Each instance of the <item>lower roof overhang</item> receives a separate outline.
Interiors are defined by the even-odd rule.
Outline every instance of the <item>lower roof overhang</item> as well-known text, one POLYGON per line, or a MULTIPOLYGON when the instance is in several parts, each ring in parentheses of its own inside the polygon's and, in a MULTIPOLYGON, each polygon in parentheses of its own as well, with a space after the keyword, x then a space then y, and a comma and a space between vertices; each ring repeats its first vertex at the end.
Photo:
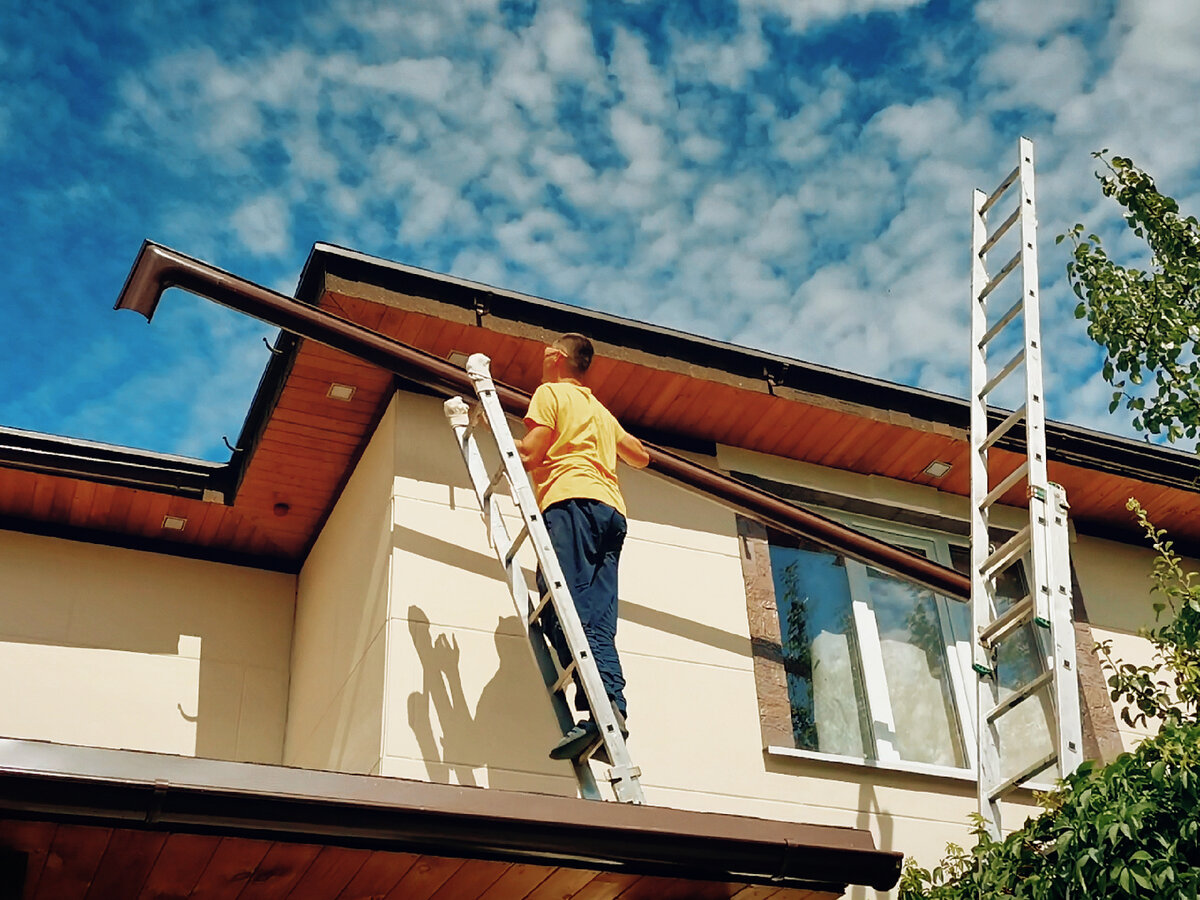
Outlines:
POLYGON ((898 879, 903 855, 875 849, 870 833, 856 829, 770 821, 740 816, 631 805, 398 779, 0 738, 0 819, 97 825, 118 828, 227 836, 523 864, 680 879, 726 885, 770 885, 785 890, 779 897, 839 897, 850 884, 889 889, 898 879))
POLYGON ((76 439, 32 432, 0 425, 0 466, 30 472, 81 478, 100 483, 152 491, 213 502, 232 503, 236 467, 232 462, 218 463, 76 439))

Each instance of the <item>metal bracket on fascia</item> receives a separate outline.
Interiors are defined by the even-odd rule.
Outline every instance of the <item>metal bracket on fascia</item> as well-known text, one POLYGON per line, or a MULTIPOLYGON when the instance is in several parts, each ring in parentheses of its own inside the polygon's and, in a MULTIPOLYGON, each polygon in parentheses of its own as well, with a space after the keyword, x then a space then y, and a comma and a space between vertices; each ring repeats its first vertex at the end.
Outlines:
POLYGON ((482 327, 484 317, 490 315, 490 298, 486 295, 476 295, 473 300, 473 306, 476 318, 476 326, 482 327))
POLYGON ((777 388, 783 385, 790 367, 788 364, 773 362, 771 363, 765 363, 763 369, 763 376, 767 384, 768 393, 775 397, 777 388))
POLYGON ((164 779, 155 779, 153 791, 150 799, 145 816, 145 822, 148 824, 155 824, 159 819, 162 812, 162 808, 168 792, 169 782, 164 779))

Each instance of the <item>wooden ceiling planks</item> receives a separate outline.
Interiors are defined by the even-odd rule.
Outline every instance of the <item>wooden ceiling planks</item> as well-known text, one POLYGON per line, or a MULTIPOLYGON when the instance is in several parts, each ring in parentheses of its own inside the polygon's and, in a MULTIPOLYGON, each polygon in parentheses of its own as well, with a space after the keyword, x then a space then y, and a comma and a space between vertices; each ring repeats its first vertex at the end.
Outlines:
POLYGON ((238 900, 277 900, 291 896, 298 884, 308 871, 322 850, 320 845, 277 842, 272 844, 238 896, 238 900))
POLYGON ((337 900, 377 900, 388 896, 404 876, 418 861, 420 857, 415 854, 396 852, 389 853, 372 852, 347 885, 335 896, 337 900))
POLYGON ((91 881, 87 897, 103 898, 127 896, 144 884, 155 864, 168 837, 165 832, 140 831, 125 829, 116 829, 112 833, 91 881))
POLYGON ((65 900, 73 896, 84 897, 79 891, 81 886, 85 891, 90 885, 111 838, 112 830, 105 827, 88 826, 60 827, 55 830, 34 892, 29 900, 65 900))
POLYGON ((514 863, 491 885, 478 896, 477 900, 511 900, 511 898, 525 898, 548 878, 552 870, 545 867, 521 863, 514 863))
POLYGON ((139 900, 162 900, 169 897, 188 897, 193 890, 212 859, 222 839, 216 836, 177 834, 170 834, 141 887, 140 891, 135 895, 128 891, 125 896, 135 896, 139 900))
POLYGON ((718 900, 833 900, 838 894, 796 889, 611 872, 546 865, 428 855, 242 837, 0 819, 0 847, 28 854, 23 900, 87 900, 111 897, 164 900, 382 900, 659 900, 690 898, 718 900))

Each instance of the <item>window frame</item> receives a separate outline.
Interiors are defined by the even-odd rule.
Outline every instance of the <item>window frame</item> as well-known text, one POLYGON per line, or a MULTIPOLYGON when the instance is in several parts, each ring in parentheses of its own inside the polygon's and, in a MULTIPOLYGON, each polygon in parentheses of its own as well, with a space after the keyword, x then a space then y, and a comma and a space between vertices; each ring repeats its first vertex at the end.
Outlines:
MULTIPOLYGON (((888 687, 879 646, 878 625, 867 598, 867 564, 846 559, 857 651, 870 722, 870 736, 875 745, 873 757, 855 757, 782 745, 769 738, 767 725, 764 721, 764 749, 770 755, 854 767, 941 777, 974 784, 977 779, 977 713, 978 691, 972 676, 972 653, 969 616, 964 623, 965 633, 956 627, 950 610, 955 601, 933 591, 948 669, 949 690, 958 722, 958 738, 965 764, 961 767, 902 760, 887 736, 889 728, 894 734, 895 722, 887 692, 888 687)), ((948 567, 952 565, 951 547, 970 548, 968 535, 804 503, 805 508, 903 548, 926 553, 930 559, 948 567)), ((769 560, 770 537, 762 527, 758 537, 767 553, 766 577, 772 578, 769 560)), ((747 543, 744 559, 751 559, 749 541, 755 537, 754 529, 741 528, 740 532, 747 543)), ((1051 789, 1051 783, 1035 781, 1024 786, 1037 790, 1051 789)), ((772 606, 776 614, 776 630, 779 626, 772 584, 772 606)), ((770 734, 777 738, 782 730, 774 727, 770 734)), ((747 587, 752 579, 747 569, 747 587)))

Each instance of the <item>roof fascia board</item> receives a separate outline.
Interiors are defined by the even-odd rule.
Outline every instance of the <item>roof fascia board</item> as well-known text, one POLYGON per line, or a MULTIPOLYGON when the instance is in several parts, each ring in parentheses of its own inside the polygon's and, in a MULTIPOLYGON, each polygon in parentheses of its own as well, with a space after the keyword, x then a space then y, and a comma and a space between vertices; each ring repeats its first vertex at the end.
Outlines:
MULTIPOLYGON (((538 328, 548 335, 581 329, 602 343, 639 351, 657 360, 660 367, 665 358, 725 373, 750 383, 745 386, 824 406, 837 405, 877 419, 966 438, 970 407, 965 400, 713 340, 395 263, 320 242, 311 251, 298 294, 318 297, 331 277, 373 286, 399 294, 429 299, 465 310, 486 309, 486 315, 538 328)), ((1051 420, 1047 425, 1048 454, 1051 460, 1190 491, 1200 491, 1200 460, 1192 453, 1051 420)), ((1000 449, 1022 450, 1021 435, 1016 430, 996 444, 1000 449)), ((988 416, 997 425, 1009 411, 996 409, 988 416)))

